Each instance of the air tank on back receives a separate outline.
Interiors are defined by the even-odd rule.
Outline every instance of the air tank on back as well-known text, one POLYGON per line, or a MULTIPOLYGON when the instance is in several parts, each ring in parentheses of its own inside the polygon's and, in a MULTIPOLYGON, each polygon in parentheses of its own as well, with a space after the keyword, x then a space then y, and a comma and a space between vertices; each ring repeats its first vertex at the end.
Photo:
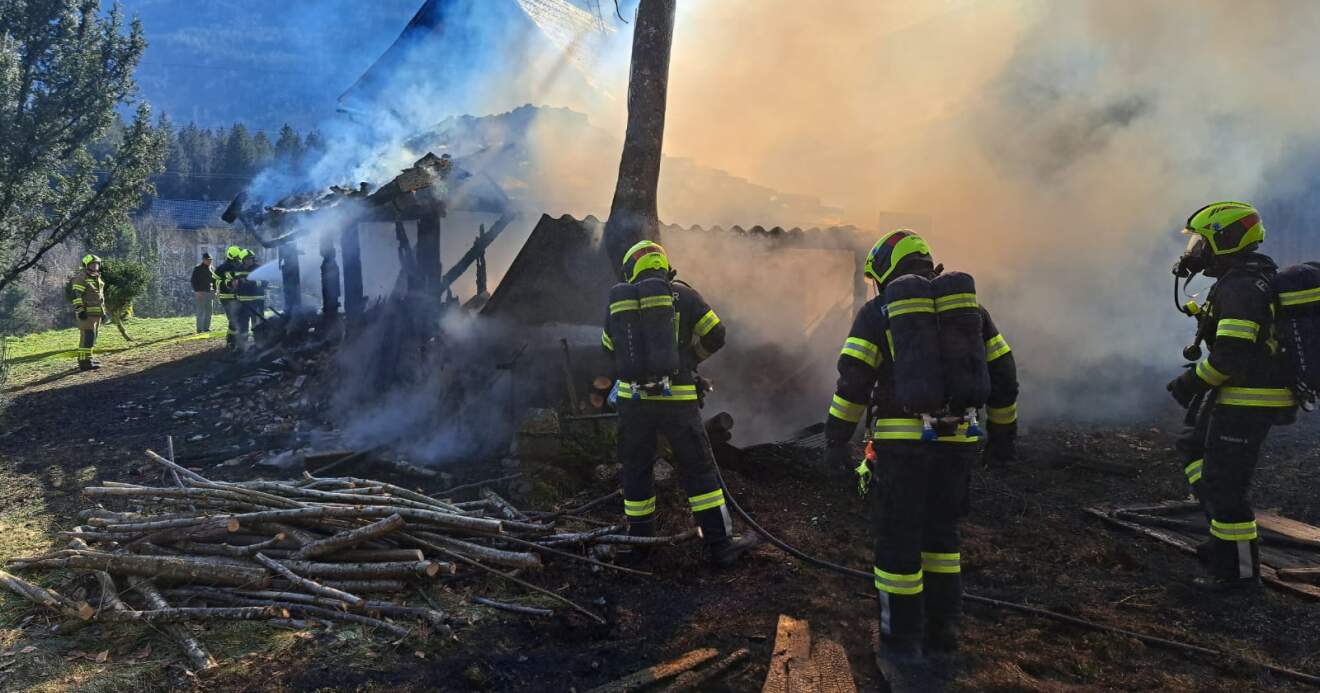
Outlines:
POLYGON ((611 288, 609 293, 610 311, 608 319, 608 332, 613 342, 613 348, 618 380, 630 383, 642 381, 646 376, 646 366, 647 360, 640 308, 640 298, 638 286, 630 283, 620 283, 611 288))
POLYGON ((975 281, 971 275, 960 272, 948 272, 931 281, 939 327, 940 357, 943 368, 945 393, 952 413, 959 413, 977 409, 984 405, 989 396, 991 387, 983 329, 983 322, 976 294, 975 281))
POLYGON ((647 378, 653 380, 675 375, 679 369, 677 319, 671 285, 667 280, 652 276, 637 283, 641 317, 641 327, 645 342, 647 378))
POLYGON ((897 402, 910 414, 928 418, 944 407, 945 399, 943 377, 941 371, 939 329, 935 312, 933 287, 930 281, 918 275, 907 275, 891 281, 884 290, 884 295, 894 356, 894 383, 897 402))

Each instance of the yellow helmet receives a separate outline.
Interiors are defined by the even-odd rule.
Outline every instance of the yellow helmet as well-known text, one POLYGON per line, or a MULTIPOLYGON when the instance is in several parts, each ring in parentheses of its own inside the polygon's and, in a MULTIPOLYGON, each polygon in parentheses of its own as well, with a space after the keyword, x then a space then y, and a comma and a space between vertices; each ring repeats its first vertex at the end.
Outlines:
POLYGON ((1203 237, 1214 255, 1227 255, 1246 250, 1265 241, 1265 230, 1259 212, 1249 203, 1225 201, 1211 204, 1201 208, 1190 216, 1183 231, 1185 235, 1203 237))
POLYGON ((94 254, 87 254, 82 258, 81 263, 84 269, 93 263, 101 263, 102 261, 100 257, 94 254))
POLYGON ((932 254, 929 246, 925 240, 909 229, 899 229, 887 234, 876 243, 868 254, 864 266, 865 274, 882 286, 886 283, 901 260, 915 254, 929 258, 932 254))
POLYGON ((243 251, 239 246, 231 245, 226 249, 226 258, 230 260, 237 260, 241 259, 243 251))
POLYGON ((622 264, 622 274, 626 282, 633 282, 643 271, 652 270, 658 270, 668 272, 671 268, 665 249, 654 241, 644 240, 634 245, 625 253, 622 264))

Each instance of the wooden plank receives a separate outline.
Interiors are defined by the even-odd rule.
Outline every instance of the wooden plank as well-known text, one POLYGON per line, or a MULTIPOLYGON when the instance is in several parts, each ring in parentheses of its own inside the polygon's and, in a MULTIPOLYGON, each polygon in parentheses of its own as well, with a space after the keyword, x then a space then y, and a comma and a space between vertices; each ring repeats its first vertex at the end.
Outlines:
POLYGON ((823 693, 858 693, 846 652, 840 643, 829 639, 818 640, 813 650, 813 662, 817 675, 816 688, 809 689, 823 693))
MULTIPOLYGON (((1087 507, 1084 511, 1099 518, 1104 522, 1137 532, 1172 546, 1192 555, 1196 553, 1195 547, 1187 538, 1172 531, 1150 527, 1112 517, 1110 510, 1099 507, 1087 507)), ((1280 579, 1276 569, 1263 562, 1261 568, 1262 580, 1271 587, 1300 596, 1312 599, 1320 599, 1320 586, 1298 583, 1280 579)))
POLYGON ((1262 528, 1272 532, 1308 543, 1315 542, 1316 547, 1320 547, 1320 528, 1309 524, 1278 515, 1276 510, 1265 510, 1256 512, 1257 525, 1262 528))
POLYGON ((811 654, 811 636, 809 622, 781 614, 778 621, 774 645, 768 673, 761 693, 786 693, 811 690, 810 681, 814 676, 811 654))

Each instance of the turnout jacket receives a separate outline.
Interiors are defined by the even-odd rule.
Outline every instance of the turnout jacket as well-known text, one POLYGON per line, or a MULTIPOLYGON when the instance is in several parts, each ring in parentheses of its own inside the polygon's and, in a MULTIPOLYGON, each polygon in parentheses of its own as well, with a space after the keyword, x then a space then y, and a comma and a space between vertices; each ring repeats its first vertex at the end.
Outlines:
MULTIPOLYGON (((884 310, 885 302, 882 295, 871 300, 860 310, 844 343, 837 365, 839 376, 827 419, 825 435, 829 446, 844 445, 850 440, 858 423, 866 419, 869 409, 874 425, 870 435, 877 440, 921 440, 921 420, 898 405, 894 393, 893 352, 889 336, 889 319, 884 310)), ((991 379, 991 391, 987 401, 987 417, 991 427, 1014 425, 1017 420, 1017 399, 1019 389, 1013 352, 984 307, 978 307, 982 317, 982 336, 986 343, 988 367, 991 379)), ((941 442, 976 442, 975 438, 966 437, 965 425, 956 430, 939 430, 941 442)))
POLYGON ((104 315, 105 295, 105 287, 104 280, 99 276, 92 276, 84 272, 81 276, 75 278, 71 286, 73 293, 72 304, 76 313, 84 311, 90 316, 97 316, 104 315))
POLYGON ((265 296, 266 282, 252 281, 246 278, 254 268, 244 268, 238 269, 235 273, 238 283, 236 294, 237 299, 242 302, 265 300, 265 296))
MULTIPOLYGON (((723 347, 726 339, 726 326, 697 290, 682 281, 672 280, 671 286, 677 320, 676 338, 678 342, 680 366, 678 373, 671 379, 671 395, 642 393, 640 399, 667 401, 697 401, 697 366, 723 347)), ((614 344, 606 321, 601 340, 603 348, 613 356, 614 344)), ((626 400, 632 397, 631 384, 619 381, 619 397, 626 400)), ((643 272, 639 280, 653 276, 651 272, 643 272)))
POLYGON ((1184 385, 1197 394, 1214 390, 1217 406, 1279 408, 1291 408, 1296 404, 1274 334, 1275 292, 1271 284, 1278 267, 1270 257, 1256 253, 1245 253, 1212 287, 1198 317, 1201 322, 1199 328, 1209 348, 1208 356, 1181 376, 1184 385))
POLYGON ((219 284, 218 297, 223 300, 231 300, 236 298, 236 283, 239 275, 246 276, 247 272, 242 268, 240 263, 228 259, 215 269, 219 284))

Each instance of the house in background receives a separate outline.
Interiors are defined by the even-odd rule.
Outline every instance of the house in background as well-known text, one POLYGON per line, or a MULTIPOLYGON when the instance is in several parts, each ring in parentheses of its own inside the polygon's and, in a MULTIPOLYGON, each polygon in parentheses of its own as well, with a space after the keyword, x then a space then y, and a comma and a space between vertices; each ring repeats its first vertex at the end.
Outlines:
POLYGON ((173 260, 186 261, 188 270, 199 261, 203 253, 209 252, 218 264, 224 260, 226 247, 237 245, 253 250, 263 262, 269 252, 258 244, 252 236, 222 221, 220 217, 228 203, 223 202, 201 200, 153 199, 133 224, 142 233, 155 235, 158 243, 163 267, 168 271, 173 267, 173 260))

